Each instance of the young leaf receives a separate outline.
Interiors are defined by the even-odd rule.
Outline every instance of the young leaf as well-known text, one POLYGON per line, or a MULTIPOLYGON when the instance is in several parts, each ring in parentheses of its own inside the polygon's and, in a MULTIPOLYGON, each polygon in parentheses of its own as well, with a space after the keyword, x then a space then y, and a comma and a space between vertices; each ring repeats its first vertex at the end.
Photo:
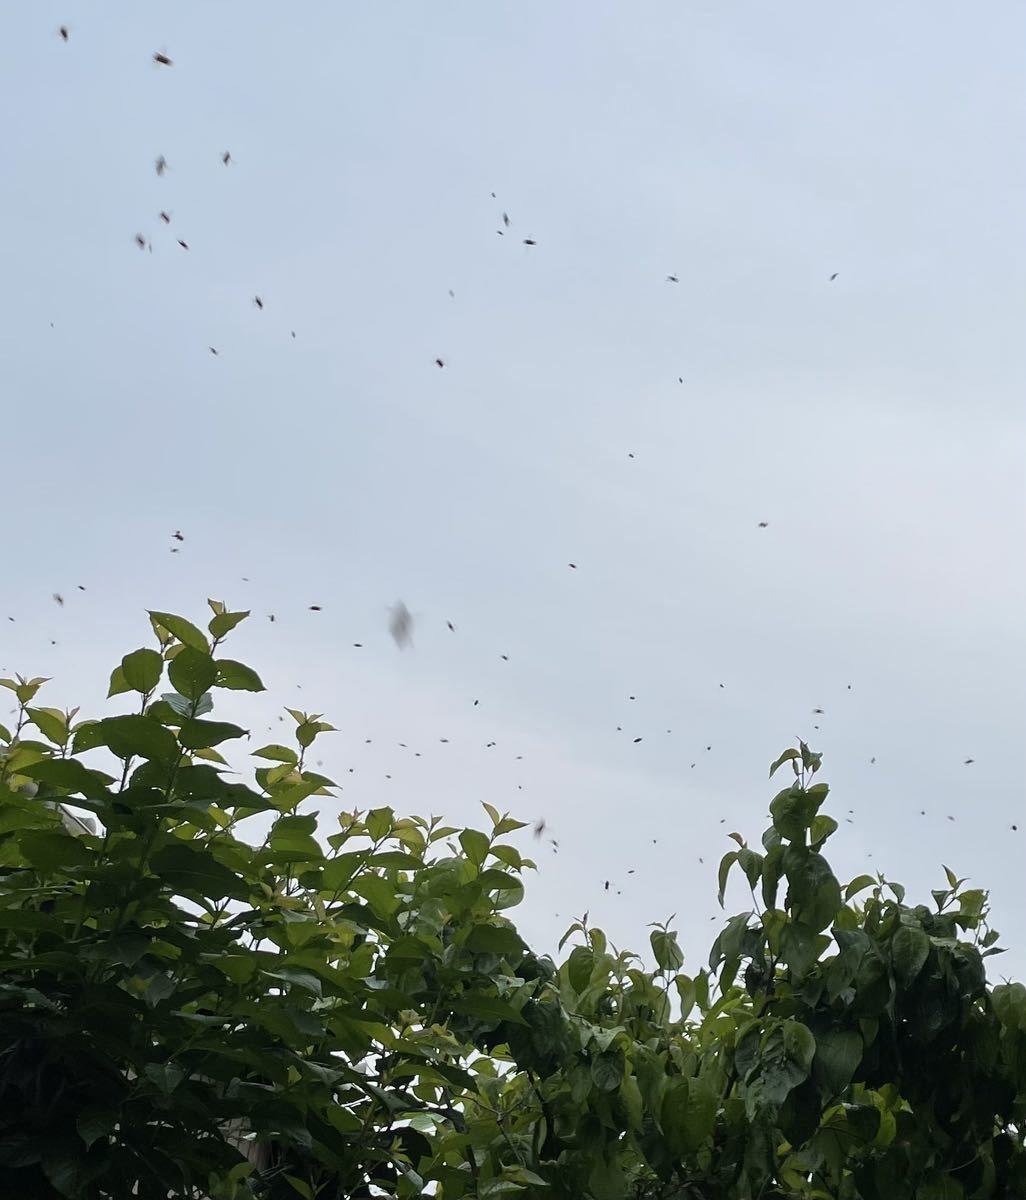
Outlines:
POLYGON ((209 645, 206 638, 198 628, 186 619, 173 614, 151 611, 149 615, 153 625, 169 632, 183 644, 203 652, 209 653, 209 645))
POLYGON ((163 671, 164 661, 160 653, 150 648, 141 648, 122 657, 121 671, 128 689, 147 694, 157 686, 163 671))

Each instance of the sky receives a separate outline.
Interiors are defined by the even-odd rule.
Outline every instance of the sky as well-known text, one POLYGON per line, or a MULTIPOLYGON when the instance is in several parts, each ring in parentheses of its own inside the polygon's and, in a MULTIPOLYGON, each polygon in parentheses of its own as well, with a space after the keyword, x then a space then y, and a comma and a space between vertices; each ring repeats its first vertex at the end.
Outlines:
POLYGON ((282 737, 281 705, 322 712, 340 731, 316 744, 341 791, 321 813, 382 805, 483 826, 482 800, 547 830, 520 843, 539 863, 516 921, 543 951, 586 909, 620 947, 645 949, 649 924, 674 914, 691 970, 704 962, 717 927, 716 866, 734 829, 757 845, 774 791, 767 764, 800 736, 822 753, 838 830, 827 852, 841 878, 879 869, 927 902, 946 865, 990 890, 1006 953, 993 976, 1025 970, 1026 540, 1026 110, 1021 65, 1026 9, 1012 0, 980 6, 921 0, 895 5, 523 2, 367 5, 36 0, 0 14, 0 108, 6 115, 0 187, 0 403, 5 511, 0 601, 0 668, 54 677, 39 701, 101 716, 111 667, 150 637, 147 608, 202 618, 209 595, 254 613, 228 645, 263 675, 268 694, 217 705, 265 741, 282 737), (401 599, 414 614, 413 645, 400 650, 388 635, 389 606, 401 599))

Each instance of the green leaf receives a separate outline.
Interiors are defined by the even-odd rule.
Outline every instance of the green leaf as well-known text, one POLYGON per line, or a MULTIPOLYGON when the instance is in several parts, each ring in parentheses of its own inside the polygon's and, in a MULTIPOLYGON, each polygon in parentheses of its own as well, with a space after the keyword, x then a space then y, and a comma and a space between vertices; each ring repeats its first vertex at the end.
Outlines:
POLYGON ((868 887, 873 887, 877 881, 873 876, 867 874, 863 874, 852 880, 846 887, 844 891, 844 898, 846 902, 854 895, 868 887))
POLYGON ((249 897, 249 889, 244 880, 210 855, 182 842, 177 842, 160 848, 152 857, 151 866, 153 873, 172 889, 195 894, 214 900, 233 898, 243 900, 249 897))
POLYGON ((721 908, 724 906, 724 897, 730 870, 738 858, 739 851, 732 851, 725 854, 721 860, 718 871, 718 901, 721 908))
POLYGON ((474 953, 490 954, 520 957, 527 948, 513 927, 488 924, 480 924, 472 927, 467 935, 465 943, 466 948, 474 953))
POLYGON ((783 1048, 788 1057, 798 1064, 807 1075, 810 1070, 816 1051, 816 1041, 814 1036, 807 1026, 797 1021, 788 1020, 783 1023, 783 1048))
POLYGON ((481 866, 488 852, 490 845, 490 839, 482 832, 471 829, 466 829, 460 833, 459 838, 460 843, 468 859, 476 865, 481 866))
POLYGON ((375 841, 382 839, 392 828, 395 818, 394 811, 389 807, 386 806, 369 811, 365 819, 365 826, 370 837, 375 841))
POLYGON ((526 1023, 521 1014, 506 1001, 491 995, 467 993, 451 1001, 451 1008, 454 1012, 478 1018, 488 1023, 498 1023, 506 1021, 521 1025, 526 1023))
POLYGON ((99 744, 105 745, 118 757, 124 759, 136 756, 152 761, 170 763, 178 759, 180 750, 174 735, 165 727, 147 715, 126 715, 121 717, 106 718, 97 723, 95 734, 100 740, 99 744))
POLYGON ((58 710, 50 708, 29 708, 25 710, 33 722, 48 740, 61 747, 66 746, 69 736, 66 716, 58 710))
POLYGON ((23 833, 18 840, 19 849, 29 863, 37 869, 45 873, 60 869, 78 866, 90 860, 93 856, 80 838, 67 833, 43 830, 32 830, 23 833))
POLYGON ((222 638, 250 615, 250 611, 245 611, 216 613, 208 624, 208 629, 212 636, 218 639, 222 638))
POLYGON ((903 925, 898 929, 893 938, 891 946, 892 959, 895 976, 899 984, 904 987, 910 986, 925 965, 931 946, 930 938, 922 930, 903 925))
POLYGON ((614 1091, 619 1087, 624 1075, 625 1061, 623 1052, 619 1050, 607 1050, 591 1058, 590 1072, 592 1081, 599 1091, 608 1092, 614 1091))
POLYGON ((863 1044, 861 1036, 855 1030, 831 1030, 820 1033, 816 1039, 816 1052, 813 1064, 813 1072, 828 1098, 836 1097, 847 1088, 862 1058, 863 1044))
POLYGON ((676 936, 674 932, 655 929, 650 933, 650 941, 657 964, 663 971, 675 971, 682 967, 684 962, 684 955, 678 944, 676 936))
POLYGON ((125 693, 132 690, 131 686, 128 682, 125 676, 123 667, 119 665, 113 669, 110 677, 107 698, 111 698, 117 695, 125 693))
POLYGON ((113 1110, 107 1109, 94 1105, 87 1105, 79 1113, 76 1119, 76 1128, 87 1149, 100 1138, 109 1135, 114 1128, 118 1121, 118 1113, 113 1110))
POLYGON ((217 669, 216 686, 231 690, 244 690, 254 692, 259 692, 265 690, 263 683, 257 673, 249 667, 237 661, 228 659, 218 659, 215 664, 217 669))
POLYGON ((794 749, 788 749, 781 756, 772 763, 769 772, 769 778, 772 778, 776 771, 786 762, 798 759, 800 756, 799 751, 794 749))
POLYGON ((305 1200, 315 1200, 315 1193, 310 1185, 295 1175, 285 1174, 283 1177, 293 1190, 305 1200))
POLYGON ((277 744, 269 744, 251 752, 253 756, 288 764, 295 766, 299 762, 296 752, 287 747, 277 744))
POLYGON ((147 694, 157 686, 163 673, 164 661, 160 653, 152 648, 141 648, 123 657, 121 665, 121 671, 128 689, 147 694))
POLYGON ((174 636, 180 642, 197 650, 209 653, 209 646, 206 638, 198 628, 186 619, 176 615, 162 612, 150 611, 149 615, 151 622, 155 627, 159 626, 174 636))
POLYGON ((169 680, 178 693, 191 701, 196 701, 213 685, 218 673, 215 663, 208 653, 186 645, 171 661, 168 668, 169 680))
POLYGON ((246 736, 247 732, 234 724, 214 721, 188 720, 182 724, 179 734, 179 741, 182 747, 192 750, 213 747, 227 740, 240 738, 246 736))

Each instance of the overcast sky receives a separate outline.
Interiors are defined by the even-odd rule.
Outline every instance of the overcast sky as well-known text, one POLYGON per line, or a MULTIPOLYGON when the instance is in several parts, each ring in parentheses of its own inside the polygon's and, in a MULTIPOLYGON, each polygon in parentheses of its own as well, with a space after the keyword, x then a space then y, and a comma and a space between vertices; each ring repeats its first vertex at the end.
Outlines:
POLYGON ((715 870, 732 828, 758 842, 772 793, 767 764, 799 735, 823 751, 840 830, 828 849, 840 876, 881 869, 926 901, 945 864, 992 890, 1006 954, 995 971, 1020 973, 1026 958, 1023 891, 1026 547, 1026 137, 1022 64, 1026 11, 1019 2, 874 4, 568 3, 54 3, 32 0, 0 15, 0 110, 5 114, 0 192, 0 383, 5 504, 0 667, 56 677, 40 699, 99 712, 110 667, 148 638, 147 607, 202 617, 207 595, 254 611, 232 651, 261 670, 270 694, 229 708, 264 741, 283 703, 325 713, 342 731, 324 742, 323 769, 345 785, 332 809, 383 805, 480 824, 482 799, 546 826, 559 848, 524 837, 540 863, 517 921, 543 949, 585 908, 621 946, 643 947, 649 923, 674 913, 693 970, 715 933, 715 870), (413 647, 401 652, 387 634, 388 606, 401 598, 415 615, 413 647))

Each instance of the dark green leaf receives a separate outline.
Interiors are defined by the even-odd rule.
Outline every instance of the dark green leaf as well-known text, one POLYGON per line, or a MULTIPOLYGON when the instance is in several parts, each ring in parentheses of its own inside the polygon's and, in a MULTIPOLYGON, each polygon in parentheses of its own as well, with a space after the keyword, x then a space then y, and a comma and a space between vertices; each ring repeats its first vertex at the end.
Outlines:
POLYGON ((180 750, 177 741, 167 728, 147 715, 128 715, 101 720, 97 725, 96 734, 107 747, 118 757, 125 758, 136 756, 153 761, 171 763, 179 757, 180 750))
POLYGON ((164 629, 185 645, 204 652, 209 652, 209 646, 206 638, 198 628, 186 619, 173 614, 151 611, 149 615, 152 623, 164 629))
POLYGON ((615 1091, 619 1086, 624 1076, 625 1058, 621 1050, 607 1050, 591 1058, 590 1072, 592 1081, 599 1090, 605 1092, 615 1091))
POLYGON ((216 686, 231 690, 243 690, 257 692, 265 690, 264 686, 257 673, 249 667, 238 661, 227 659, 218 659, 215 664, 217 669, 216 686))
POLYGON ((233 724, 214 721, 187 720, 182 724, 178 739, 182 747, 190 750, 213 747, 227 740, 244 737, 248 732, 233 724))
POLYGON ((214 661, 208 653, 186 645, 171 661, 168 668, 169 680, 178 693, 191 701, 196 701, 213 685, 218 673, 214 661))
POLYGON ((899 985, 907 987, 914 981, 924 966, 929 955, 931 943, 929 937, 922 930, 903 925, 895 933, 892 943, 892 957, 894 972, 899 985))
POLYGON ((128 688, 147 695, 157 686, 163 673, 164 661, 160 653, 150 648, 141 648, 123 657, 121 665, 121 670, 128 688))
POLYGON ((471 829, 466 829, 458 835, 460 843, 468 859, 477 865, 481 865, 487 855, 491 840, 482 832, 471 829))
POLYGON ((77 866, 91 859, 92 855, 81 839, 68 833, 54 831, 35 830, 22 833, 18 844, 22 853, 31 865, 45 873, 58 869, 77 866))

